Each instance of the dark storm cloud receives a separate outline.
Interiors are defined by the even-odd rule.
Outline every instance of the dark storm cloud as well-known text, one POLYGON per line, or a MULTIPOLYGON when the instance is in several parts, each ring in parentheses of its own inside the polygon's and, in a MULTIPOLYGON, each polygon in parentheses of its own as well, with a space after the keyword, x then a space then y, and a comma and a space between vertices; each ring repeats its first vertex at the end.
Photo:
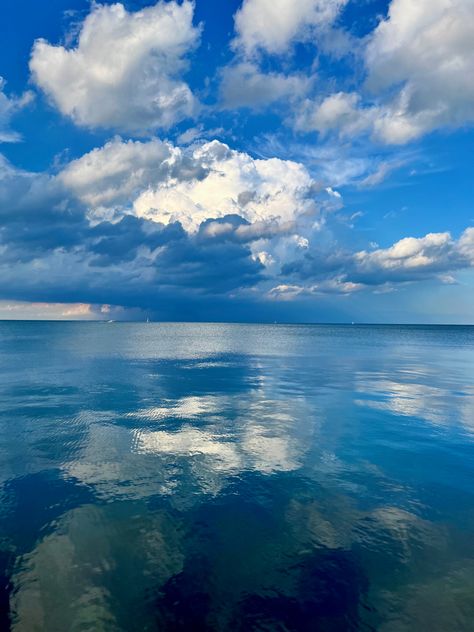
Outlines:
MULTIPOLYGON (((92 224, 87 220, 87 208, 72 197, 58 180, 52 177, 21 172, 4 163, 0 185, 0 290, 3 297, 17 300, 106 303, 152 308, 167 304, 182 305, 218 297, 224 303, 229 293, 252 286, 262 279, 263 266, 254 259, 244 240, 238 239, 231 243, 222 237, 204 238, 205 229, 200 229, 197 234, 187 233, 178 221, 167 225, 125 214, 119 221, 102 221, 92 224)), ((241 224, 234 218, 228 221, 238 229, 241 224)))
POLYGON ((117 222, 102 222, 88 230, 86 246, 90 252, 96 255, 91 262, 94 266, 106 266, 111 264, 134 260, 138 255, 139 249, 144 248, 152 251, 171 242, 176 242, 186 239, 186 234, 179 221, 166 226, 130 215, 127 215, 117 222))

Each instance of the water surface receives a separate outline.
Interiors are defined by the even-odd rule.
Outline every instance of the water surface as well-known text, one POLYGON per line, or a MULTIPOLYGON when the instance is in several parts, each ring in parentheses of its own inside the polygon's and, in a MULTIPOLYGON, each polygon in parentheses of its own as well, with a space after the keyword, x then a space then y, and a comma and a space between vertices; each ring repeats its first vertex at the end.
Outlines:
POLYGON ((2 322, 0 334, 0 629, 30 632, 103 631, 314 631, 375 630, 383 632, 473 630, 474 606, 474 327, 332 326, 2 322))

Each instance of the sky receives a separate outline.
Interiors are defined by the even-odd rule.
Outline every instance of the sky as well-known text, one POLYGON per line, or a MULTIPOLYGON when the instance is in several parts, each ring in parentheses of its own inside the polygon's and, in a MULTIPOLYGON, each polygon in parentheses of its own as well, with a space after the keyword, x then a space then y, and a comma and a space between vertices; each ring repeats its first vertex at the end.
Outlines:
POLYGON ((474 323, 474 180, 473 173, 474 107, 474 3, 470 0, 234 0, 91 2, 84 0, 2 0, 0 12, 0 318, 285 322, 474 323))

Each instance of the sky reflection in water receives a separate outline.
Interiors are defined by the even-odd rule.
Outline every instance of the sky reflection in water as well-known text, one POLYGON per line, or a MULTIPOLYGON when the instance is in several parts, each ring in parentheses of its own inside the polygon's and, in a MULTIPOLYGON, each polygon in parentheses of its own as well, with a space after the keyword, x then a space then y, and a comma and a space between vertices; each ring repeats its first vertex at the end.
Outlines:
POLYGON ((387 632, 415 630, 469 630, 474 618, 474 448, 474 328, 62 323, 0 323, 1 423, 0 628, 22 631, 111 630, 379 630, 387 632))

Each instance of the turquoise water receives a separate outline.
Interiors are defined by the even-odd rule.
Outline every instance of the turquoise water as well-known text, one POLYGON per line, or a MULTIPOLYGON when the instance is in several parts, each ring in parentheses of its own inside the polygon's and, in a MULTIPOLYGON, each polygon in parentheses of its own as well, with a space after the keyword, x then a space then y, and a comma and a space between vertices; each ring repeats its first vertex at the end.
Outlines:
POLYGON ((0 328, 0 630, 53 632, 162 630, 311 631, 375 630, 383 632, 473 630, 474 610, 474 327, 292 326, 186 324, 24 323, 2 322, 0 328))

